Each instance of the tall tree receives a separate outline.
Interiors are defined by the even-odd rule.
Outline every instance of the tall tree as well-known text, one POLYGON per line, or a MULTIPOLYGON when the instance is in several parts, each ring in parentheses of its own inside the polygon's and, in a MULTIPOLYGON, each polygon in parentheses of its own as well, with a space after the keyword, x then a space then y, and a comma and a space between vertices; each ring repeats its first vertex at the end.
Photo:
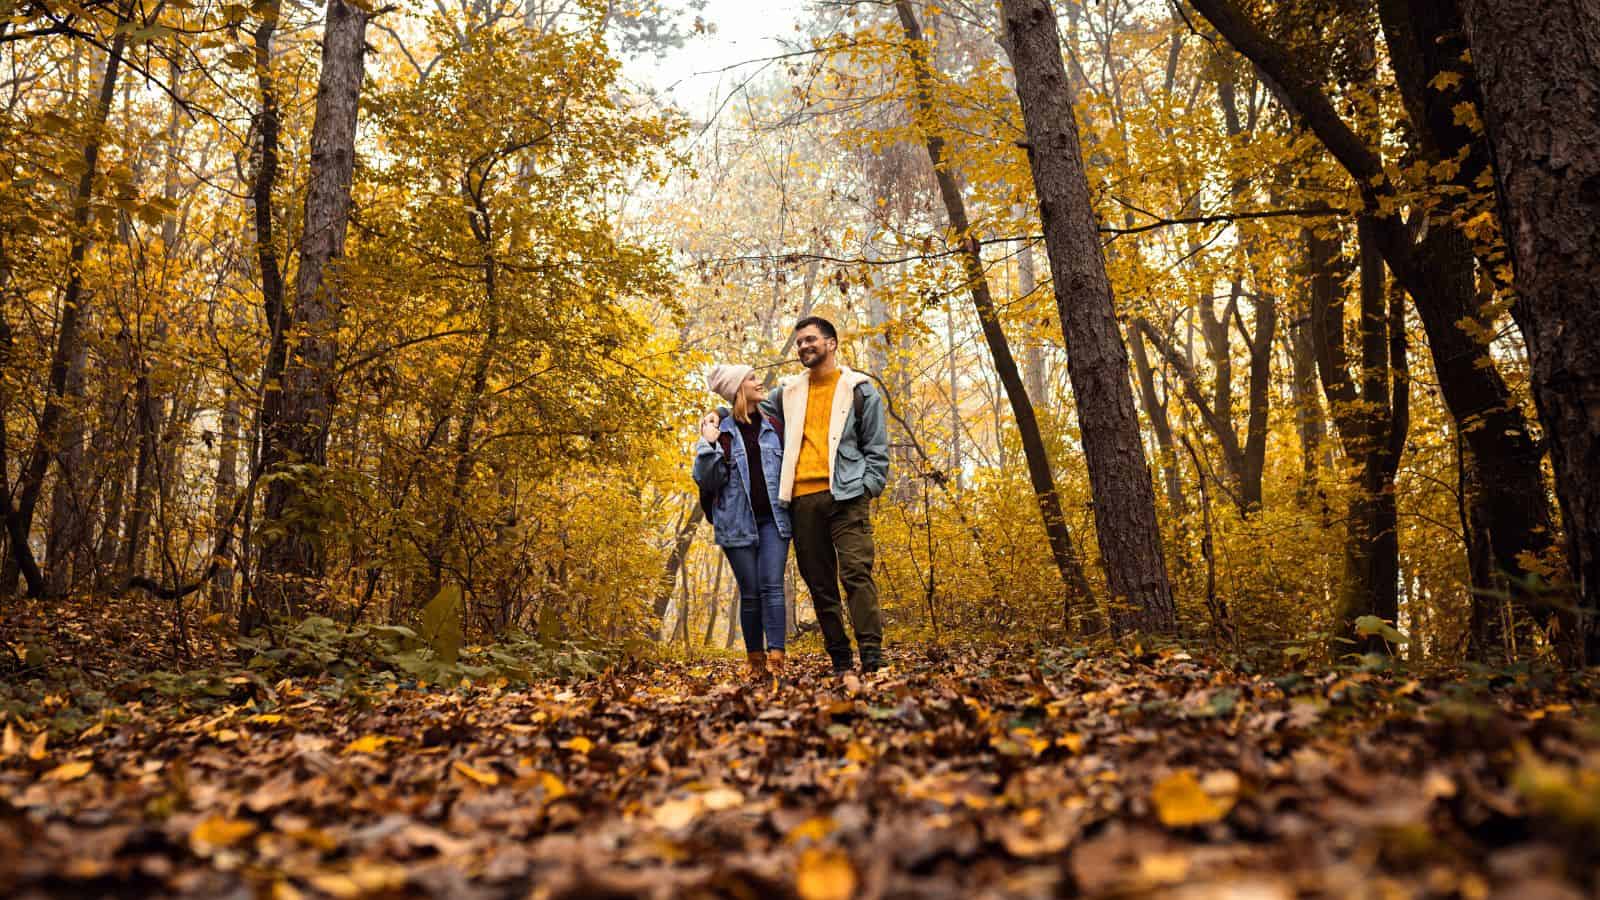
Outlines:
MULTIPOLYGON (((364 73, 365 33, 371 14, 347 0, 329 0, 326 15, 299 265, 288 329, 295 341, 295 349, 285 366, 278 405, 272 418, 264 422, 263 458, 270 470, 289 462, 318 467, 324 463, 333 405, 333 384, 341 301, 336 265, 342 259, 350 210, 359 99, 364 73)), ((262 553, 261 566, 290 610, 296 609, 308 594, 301 578, 319 575, 322 561, 305 523, 294 516, 295 507, 306 497, 306 469, 293 475, 280 469, 269 486, 265 510, 268 521, 277 523, 281 533, 262 553)))
POLYGON ((1131 388, 1128 357, 1120 331, 1081 154, 1070 88, 1066 76, 1054 12, 1045 0, 1003 0, 1002 7, 1027 138, 1028 153, 1068 356, 1068 371, 1076 401, 1093 498, 1098 540, 1112 597, 1114 631, 1167 633, 1176 630, 1175 607, 1163 557, 1150 472, 1145 460, 1131 388))
POLYGON ((1461 0, 1473 66, 1482 95, 1485 129, 1492 152, 1501 221, 1515 271, 1518 311, 1532 366, 1534 395, 1548 440, 1565 531, 1568 561, 1579 600, 1573 662, 1600 662, 1600 410, 1600 256, 1600 0, 1461 0))
POLYGON ((80 359, 81 330, 88 312, 83 286, 85 264, 92 241, 93 202, 99 158, 127 42, 128 6, 122 5, 119 10, 81 156, 82 169, 72 200, 71 233, 65 287, 62 296, 55 346, 50 361, 47 391, 37 431, 12 501, 4 511, 13 559, 31 594, 42 595, 49 589, 28 544, 35 511, 51 461, 63 444, 63 421, 79 398, 73 391, 81 391, 81 379, 73 379, 74 361, 80 359))
MULTIPOLYGON (((1233 0, 1190 0, 1192 4, 1234 48, 1255 65, 1302 124, 1315 135, 1352 178, 1371 217, 1370 230, 1392 272, 1410 294, 1429 338, 1429 347, 1446 405, 1483 471, 1482 487, 1493 495, 1485 502, 1497 565, 1516 582, 1521 580, 1520 556, 1526 552, 1536 553, 1547 544, 1538 510, 1545 505, 1536 445, 1486 346, 1461 330, 1459 322, 1475 315, 1476 303, 1462 297, 1451 279, 1436 277, 1450 244, 1459 248, 1462 239, 1439 234, 1459 229, 1447 220, 1429 224, 1432 241, 1419 246, 1400 214, 1402 203, 1377 151, 1342 119, 1316 79, 1288 48, 1267 36, 1233 0)), ((1469 263, 1457 249, 1448 264, 1457 270, 1469 263)), ((1402 51, 1396 65, 1403 68, 1411 57, 1402 51)))
MULTIPOLYGON (((1348 509, 1344 580, 1339 608, 1340 640, 1349 634, 1357 617, 1372 615, 1395 622, 1398 616, 1399 547, 1395 478, 1409 425, 1409 384, 1402 291, 1387 291, 1384 266, 1368 216, 1359 225, 1359 369, 1352 378, 1345 332, 1345 293, 1337 267, 1341 244, 1337 236, 1323 236, 1308 232, 1308 266, 1312 281, 1311 330, 1316 349, 1318 373, 1347 456, 1355 463, 1356 472, 1348 509)), ((1380 651, 1388 647, 1378 636, 1369 637, 1364 649, 1380 651)))
MULTIPOLYGON (((912 66, 914 113, 920 127, 953 239, 958 243, 958 254, 983 334, 1018 427, 1031 482, 1045 526, 1052 554, 1066 590, 1069 619, 1077 606, 1077 617, 1084 630, 1097 630, 1100 623, 1093 596, 1063 512, 1055 480, 1036 415, 1002 327, 985 272, 978 237, 973 233, 960 187, 946 157, 945 143, 935 124, 933 73, 920 23, 908 0, 896 0, 895 6, 906 38, 912 66)), ((1107 579, 1115 594, 1119 584, 1113 575, 1107 579)))

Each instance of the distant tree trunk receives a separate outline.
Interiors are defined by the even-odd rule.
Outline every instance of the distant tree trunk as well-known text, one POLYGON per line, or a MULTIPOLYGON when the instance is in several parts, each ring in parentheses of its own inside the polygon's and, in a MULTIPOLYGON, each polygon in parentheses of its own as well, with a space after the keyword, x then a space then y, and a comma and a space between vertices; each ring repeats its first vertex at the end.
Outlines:
POLYGON ((29 541, 35 510, 52 457, 61 449, 64 439, 62 417, 80 397, 71 392, 72 361, 78 357, 82 323, 89 310, 83 290, 83 267, 93 240, 91 230, 94 186, 102 139, 115 93, 128 35, 126 28, 128 6, 119 6, 115 28, 82 156, 82 170, 73 196, 72 217, 68 251, 68 268, 43 407, 36 435, 20 477, 13 504, 9 502, 4 510, 13 558, 32 596, 44 595, 49 589, 32 553, 29 541))
POLYGON ((1068 355, 1068 370, 1077 404, 1101 550, 1113 604, 1114 632, 1170 633, 1176 630, 1175 607, 1162 553, 1150 472, 1145 460, 1130 385, 1127 353, 1121 338, 1081 156, 1075 119, 1053 11, 1045 0, 1004 0, 1002 8, 1015 66, 1015 78, 1027 136, 1028 152, 1068 355))
MULTIPOLYGON (((237 391, 230 386, 226 391, 224 403, 220 414, 218 444, 218 463, 212 508, 214 525, 219 530, 231 526, 228 521, 238 490, 237 464, 238 460, 241 407, 237 391)), ((219 569, 210 586, 210 603, 213 611, 222 611, 230 608, 233 603, 235 577, 231 542, 221 555, 226 561, 219 569)), ((213 539, 218 546, 223 546, 223 541, 213 539)))
POLYGON ((1593 0, 1461 0, 1473 65, 1483 97, 1486 133, 1492 152, 1501 223, 1514 268, 1518 311, 1532 366, 1533 392, 1548 440, 1565 530, 1567 556, 1579 603, 1566 637, 1568 661, 1578 665, 1600 661, 1600 410, 1600 249, 1600 2, 1593 0))
MULTIPOLYGON (((1046 369, 1042 342, 1030 336, 1024 341, 1023 370, 1024 383, 1030 397, 1040 410, 1048 410, 1051 405, 1051 397, 1046 384, 1046 369)), ((1035 258, 1032 244, 1024 243, 1018 253, 1019 294, 1028 299, 1038 288, 1035 258)))
MULTIPOLYGON (((1369 615, 1396 622, 1398 615, 1398 541, 1394 482, 1409 421, 1409 381, 1406 356, 1402 292, 1386 292, 1383 263, 1370 217, 1362 217, 1360 224, 1360 296, 1359 339, 1361 364, 1359 382, 1351 381, 1344 331, 1344 298, 1336 268, 1340 241, 1312 234, 1308 250, 1313 294, 1312 327, 1317 348, 1319 373, 1346 452, 1358 469, 1348 508, 1345 575, 1338 613, 1342 639, 1352 637, 1355 619, 1369 615)), ((1373 636, 1358 644, 1364 651, 1381 652, 1387 648, 1381 639, 1373 636)))
POLYGON ((954 305, 947 300, 943 305, 946 322, 946 370, 948 397, 948 414, 950 433, 950 469, 955 490, 959 493, 964 481, 964 463, 962 451, 962 440, 963 420, 961 411, 960 394, 956 353, 957 344, 954 305))
POLYGON ((919 22, 908 0, 896 0, 895 5, 908 41, 915 81, 914 114, 921 122, 924 141, 955 240, 970 292, 998 376, 1005 389, 1020 435, 1032 485, 1057 567, 1067 593, 1067 617, 1070 622, 1075 616, 1084 631, 1100 630, 1098 611, 1063 512, 1050 463, 1034 410, 1012 355, 991 296, 976 236, 972 234, 961 190, 944 157, 944 141, 933 129, 932 72, 919 22))
POLYGON ((1137 320, 1129 330, 1131 353, 1143 406, 1156 438, 1157 448, 1170 510, 1180 521, 1187 517, 1187 502, 1178 465, 1173 434, 1167 412, 1167 404, 1158 398, 1155 387, 1153 370, 1145 348, 1142 330, 1149 326, 1142 320, 1137 320))
MULTIPOLYGON (((65 405, 59 430, 61 444, 57 457, 57 473, 51 494, 47 549, 46 592, 51 596, 64 596, 89 567, 87 558, 90 554, 90 497, 86 493, 89 483, 85 469, 85 424, 80 402, 65 405)), ((80 341, 69 362, 66 389, 66 396, 82 399, 84 392, 84 372, 88 356, 86 344, 80 341)))
MULTIPOLYGON (((1300 311, 1288 325, 1286 340, 1291 369, 1291 391, 1295 406, 1296 427, 1301 447, 1302 475, 1297 493, 1302 505, 1307 504, 1318 490, 1319 475, 1324 449, 1325 427, 1322 408, 1318 395, 1315 351, 1308 311, 1300 311)), ((1304 309, 1309 310, 1311 302, 1307 299, 1304 309)))
POLYGON ((453 450, 454 464, 450 494, 432 556, 429 596, 433 596, 442 586, 442 563, 459 528, 476 459, 472 443, 479 420, 484 416, 489 377, 498 348, 500 327, 498 278, 499 270, 495 254, 496 237, 494 220, 487 205, 485 180, 488 176, 478 172, 468 172, 462 182, 466 187, 464 199, 473 209, 467 220, 482 255, 483 317, 484 339, 473 362, 468 391, 453 450))
MULTIPOLYGON (((346 0, 328 0, 316 110, 311 139, 309 177, 294 303, 288 330, 297 336, 297 344, 283 371, 280 407, 274 420, 264 422, 263 455, 269 471, 281 472, 284 463, 323 466, 333 406, 333 381, 337 334, 342 312, 336 267, 342 258, 351 203, 355 134, 364 69, 365 31, 371 15, 346 0)), ((316 544, 300 522, 285 519, 303 495, 296 478, 279 477, 270 483, 264 511, 268 522, 286 523, 285 533, 262 551, 260 567, 290 613, 296 615, 311 591, 304 580, 320 576, 323 563, 316 544)))
POLYGON ((153 511, 159 461, 159 441, 164 413, 163 395, 152 389, 148 361, 141 347, 131 350, 132 364, 136 367, 135 398, 136 461, 133 474, 132 503, 128 506, 116 577, 117 583, 126 583, 129 578, 143 574, 143 562, 149 538, 148 525, 153 511))
POLYGON ((690 514, 679 524, 665 570, 659 582, 653 606, 653 610, 658 622, 664 620, 671 602, 671 595, 691 546, 695 532, 703 519, 703 512, 697 500, 692 506, 690 514))

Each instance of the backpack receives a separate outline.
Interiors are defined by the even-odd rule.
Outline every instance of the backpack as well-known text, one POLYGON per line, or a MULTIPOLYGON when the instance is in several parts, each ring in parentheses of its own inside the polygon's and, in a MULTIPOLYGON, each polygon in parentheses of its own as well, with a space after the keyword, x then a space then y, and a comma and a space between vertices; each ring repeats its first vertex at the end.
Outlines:
MULTIPOLYGON (((699 504, 706 522, 714 525, 713 512, 716 501, 717 490, 699 486, 699 504)), ((732 435, 726 431, 718 434, 718 444, 722 451, 722 464, 726 469, 724 485, 731 476, 732 435)), ((784 436, 783 424, 774 417, 761 413, 769 425, 775 430, 781 446, 784 436)), ((728 409, 718 409, 719 414, 724 421, 731 413, 728 409)))

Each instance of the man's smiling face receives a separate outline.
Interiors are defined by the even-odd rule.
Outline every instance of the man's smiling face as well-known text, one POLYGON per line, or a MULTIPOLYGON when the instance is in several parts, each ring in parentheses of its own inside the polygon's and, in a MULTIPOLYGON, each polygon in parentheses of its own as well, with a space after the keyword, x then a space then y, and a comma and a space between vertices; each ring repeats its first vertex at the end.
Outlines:
POLYGON ((806 368, 812 368, 826 361, 832 354, 837 345, 836 340, 825 336, 817 326, 809 325, 797 333, 796 344, 799 360, 806 368))

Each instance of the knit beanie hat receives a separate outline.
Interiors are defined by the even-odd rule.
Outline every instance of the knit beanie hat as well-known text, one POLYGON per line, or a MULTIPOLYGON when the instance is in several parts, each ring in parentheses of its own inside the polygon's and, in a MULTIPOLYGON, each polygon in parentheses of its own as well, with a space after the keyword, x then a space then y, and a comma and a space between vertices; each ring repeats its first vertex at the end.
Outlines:
POLYGON ((748 365, 738 365, 720 364, 713 367, 707 378, 707 387, 730 403, 734 402, 741 385, 754 369, 748 365))

